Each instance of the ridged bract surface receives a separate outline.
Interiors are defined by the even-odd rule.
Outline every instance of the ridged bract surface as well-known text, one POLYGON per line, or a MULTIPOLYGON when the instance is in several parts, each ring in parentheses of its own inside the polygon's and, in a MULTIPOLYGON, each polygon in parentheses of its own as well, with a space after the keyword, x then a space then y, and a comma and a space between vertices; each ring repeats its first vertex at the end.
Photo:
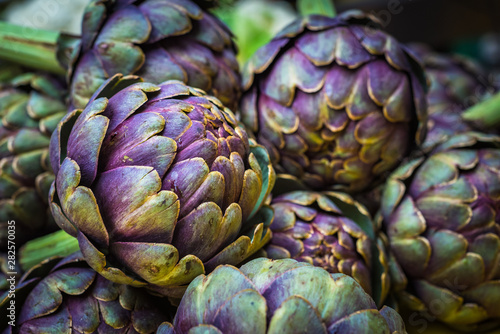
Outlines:
POLYGON ((376 177, 394 168, 416 143, 420 143, 424 137, 426 117, 425 81, 422 70, 417 63, 394 38, 377 29, 370 16, 353 10, 332 18, 313 16, 297 20, 282 31, 268 44, 259 50, 244 69, 244 94, 241 105, 241 120, 256 134, 257 140, 267 148, 279 173, 289 173, 299 178, 312 188, 324 189, 334 185, 352 192, 368 188, 376 177))
POLYGON ((112 76, 119 73, 126 75, 135 74, 142 76, 147 82, 158 84, 168 80, 180 80, 191 86, 202 89, 217 97, 228 107, 235 110, 241 93, 238 63, 235 57, 236 49, 230 32, 224 24, 190 0, 93 0, 86 9, 82 25, 82 39, 80 49, 73 57, 73 67, 69 77, 71 85, 70 95, 72 107, 84 108, 92 95, 102 83, 112 76))
POLYGON ((52 220, 47 201, 49 188, 54 178, 50 165, 48 151, 51 133, 56 129, 57 122, 66 114, 66 108, 64 102, 65 87, 57 80, 46 75, 33 73, 24 73, 14 77, 0 85, 0 115, 1 119, 0 130, 0 246, 3 253, 7 248, 7 236, 9 230, 15 231, 15 243, 19 246, 31 238, 42 235, 52 228, 58 228, 53 224, 49 224, 52 220), (8 222, 16 221, 8 227, 8 222))
POLYGON ((437 53, 422 45, 417 44, 410 46, 424 66, 430 84, 427 96, 428 102, 428 130, 426 139, 423 145, 424 149, 428 150, 455 134, 476 130, 490 131, 492 129, 481 128, 480 124, 472 124, 461 118, 464 110, 489 97, 499 89, 489 79, 488 75, 474 60, 458 55, 448 55, 437 53))
MULTIPOLYGON (((89 333, 144 334, 155 333, 158 327, 162 322, 170 320, 174 312, 173 308, 166 299, 151 296, 145 291, 125 285, 116 284, 105 279, 89 267, 83 259, 82 254, 78 252, 61 260, 53 259, 47 260, 36 266, 26 273, 18 283, 16 290, 16 299, 17 317, 15 322, 16 326, 9 326, 4 333, 84 334, 89 333)), ((9 297, 0 301, 2 308, 10 302, 9 297)))
POLYGON ((254 223, 250 219, 261 206, 273 187, 275 175, 266 151, 263 147, 249 143, 245 130, 237 125, 234 115, 216 99, 179 81, 168 81, 158 86, 143 82, 137 77, 124 77, 117 75, 106 82, 97 92, 85 110, 76 110, 63 119, 51 140, 51 161, 57 177, 51 189, 51 208, 57 224, 70 234, 78 238, 81 250, 89 264, 103 276, 116 282, 137 286, 152 285, 166 294, 178 296, 194 277, 221 264, 237 264, 256 251, 270 239, 270 231, 261 221, 254 223))
POLYGON ((383 301, 389 291, 388 265, 384 250, 378 247, 376 238, 374 225, 366 209, 345 194, 336 192, 324 192, 294 191, 272 199, 271 206, 274 211, 274 219, 270 227, 273 233, 271 241, 265 248, 268 257, 273 259, 290 258, 309 263, 322 268, 331 273, 342 273, 352 277, 378 302, 383 301))
POLYGON ((432 316, 460 330, 468 330, 475 332, 500 325, 500 218, 500 138, 476 133, 467 133, 458 135, 438 146, 429 157, 410 161, 396 170, 389 179, 382 200, 382 214, 392 250, 406 277, 402 276, 402 286, 407 285, 408 289, 400 294, 401 300, 414 310, 427 312, 432 316))
POLYGON ((219 334, 224 333, 247 334, 282 333, 289 334, 298 333, 406 333, 404 324, 400 316, 391 308, 385 307, 378 311, 374 302, 352 278, 342 274, 331 274, 323 269, 289 259, 275 260, 260 258, 247 263, 239 269, 231 266, 221 266, 208 276, 202 275, 196 278, 189 287, 180 304, 172 326, 164 325, 159 329, 158 334, 173 333, 202 333, 219 334))

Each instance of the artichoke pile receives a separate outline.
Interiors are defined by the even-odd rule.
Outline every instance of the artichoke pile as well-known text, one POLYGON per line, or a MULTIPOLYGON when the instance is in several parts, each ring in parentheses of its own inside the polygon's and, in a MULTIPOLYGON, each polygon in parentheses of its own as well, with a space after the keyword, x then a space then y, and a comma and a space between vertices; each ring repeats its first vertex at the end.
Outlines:
POLYGON ((500 328, 500 138, 497 130, 464 119, 465 108, 493 96, 495 89, 472 63, 415 46, 407 47, 382 30, 374 16, 355 10, 332 17, 308 14, 292 22, 257 51, 240 72, 237 60, 237 40, 214 13, 218 0, 91 0, 83 16, 82 35, 71 47, 59 38, 50 60, 60 59, 66 70, 66 80, 45 73, 0 63, 0 312, 2 333, 151 333, 163 334, 230 333, 408 333, 417 317, 460 331, 477 332, 500 328), (14 220, 16 228, 15 251, 11 250, 8 224, 14 220), (68 256, 51 256, 62 247, 68 256), (58 233, 37 238, 58 228, 58 233))

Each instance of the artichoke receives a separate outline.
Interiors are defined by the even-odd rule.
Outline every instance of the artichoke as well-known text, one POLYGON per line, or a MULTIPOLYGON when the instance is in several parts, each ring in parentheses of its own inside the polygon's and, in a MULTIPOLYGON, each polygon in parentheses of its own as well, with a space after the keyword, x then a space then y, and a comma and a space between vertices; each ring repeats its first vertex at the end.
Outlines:
POLYGON ((262 223, 251 219, 262 205, 273 187, 275 174, 265 149, 249 141, 245 130, 237 124, 233 113, 216 99, 179 81, 168 81, 158 86, 144 82, 138 77, 116 75, 108 80, 95 94, 85 110, 74 110, 63 119, 51 139, 51 162, 56 174, 56 179, 50 190, 51 209, 56 221, 61 228, 78 239, 81 250, 90 266, 110 281, 141 287, 146 285, 168 296, 180 296, 189 282, 201 273, 212 270, 219 264, 237 264, 260 249, 270 238, 270 230, 262 223))
POLYGON ((438 146, 429 156, 411 160, 397 169, 389 178, 383 195, 381 211, 393 254, 404 272, 395 278, 395 286, 408 288, 399 294, 402 303, 413 310, 422 312, 460 330, 478 331, 500 325, 500 219, 500 137, 470 132, 455 136, 438 146))
POLYGON ((176 333, 250 333, 254 334, 265 333, 406 333, 404 324, 400 316, 392 309, 386 306, 378 311, 374 302, 352 278, 342 274, 331 274, 323 269, 289 259, 277 260, 260 258, 249 262, 239 269, 228 265, 220 266, 207 276, 201 275, 190 284, 179 306, 172 325, 164 323, 158 330, 157 334, 176 333))
MULTIPOLYGON (((49 259, 34 267, 22 277, 17 286, 15 293, 16 307, 18 311, 15 320, 15 326, 8 326, 4 333, 55 333, 59 334, 88 333, 155 333, 159 325, 163 322, 171 320, 174 310, 166 299, 151 296, 143 290, 110 282, 99 275, 84 262, 81 252, 78 252, 63 259, 49 259)), ((3 313, 10 302, 10 298, 5 294, 0 301, 3 313)), ((11 319, 7 315, 2 314, 3 319, 11 319)), ((6 322, 1 327, 7 326, 6 322)))
MULTIPOLYGON (((65 89, 58 79, 43 74, 31 73, 22 73, 0 84, 0 115, 1 119, 0 130, 0 246, 3 252, 7 249, 7 235, 11 227, 15 227, 15 242, 17 246, 36 236, 48 232, 52 229, 58 227, 53 223, 48 206, 48 194, 50 186, 54 178, 49 161, 49 149, 50 135, 56 127, 58 122, 66 113, 64 98, 65 89), (8 228, 8 221, 16 223, 8 228)), ((8 71, 2 71, 1 75, 8 71)))
POLYGON ((416 143, 421 143, 424 138, 426 123, 425 77, 421 68, 413 57, 392 37, 380 30, 374 29, 375 23, 372 16, 356 11, 350 11, 333 18, 314 15, 297 20, 285 28, 269 43, 257 51, 244 69, 244 93, 241 104, 241 119, 256 135, 257 141, 267 148, 277 172, 291 174, 302 180, 311 188, 322 189, 335 186, 350 192, 360 191, 371 186, 373 180, 395 167, 409 152, 416 143))
POLYGON ((383 302, 389 291, 389 284, 388 265, 384 247, 381 241, 377 242, 374 225, 372 220, 366 209, 347 195, 339 192, 327 192, 323 193, 308 191, 294 191, 274 198, 271 203, 275 216, 270 228, 273 233, 271 241, 265 248, 267 257, 274 259, 291 258, 321 267, 331 273, 342 273, 353 277, 363 288, 379 305, 383 302))
MULTIPOLYGON (((241 91, 239 68, 235 56, 236 48, 232 40, 232 34, 223 23, 190 0, 93 0, 86 9, 82 25, 82 40, 78 51, 73 56, 69 74, 71 105, 77 108, 84 108, 92 95, 106 79, 118 73, 140 75, 148 82, 158 84, 168 80, 180 80, 191 86, 202 89, 219 98, 225 106, 235 110, 241 91)), ((209 4, 215 1, 204 1, 209 4)))
POLYGON ((462 118, 462 112, 473 105, 491 96, 498 88, 491 82, 483 69, 473 60, 463 56, 439 54, 420 44, 410 46, 412 50, 416 54, 423 64, 430 84, 427 96, 428 104, 428 133, 422 148, 428 150, 455 134, 476 130, 488 130, 478 124, 471 123, 462 118))

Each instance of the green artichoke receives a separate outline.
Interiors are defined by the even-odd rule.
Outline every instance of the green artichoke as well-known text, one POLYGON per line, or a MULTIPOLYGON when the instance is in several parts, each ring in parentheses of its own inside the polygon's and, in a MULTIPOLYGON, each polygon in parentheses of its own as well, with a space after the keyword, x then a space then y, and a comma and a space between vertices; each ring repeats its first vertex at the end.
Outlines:
MULTIPOLYGON (((163 322, 171 320, 175 310, 166 299, 151 296, 143 290, 110 282, 99 275, 86 264, 81 253, 78 252, 63 259, 49 259, 34 267, 22 277, 16 288, 15 298, 17 313, 15 317, 15 326, 10 326, 3 322, 2 327, 8 327, 4 333, 43 333, 47 334, 110 333, 155 333, 159 325, 163 322)), ((5 294, 0 301, 2 313, 6 311, 5 307, 9 306, 11 299, 5 294)), ((2 314, 2 319, 11 320, 9 310, 6 314, 2 314)))
POLYGON ((158 84, 168 80, 180 80, 191 86, 202 89, 219 98, 225 106, 235 110, 241 91, 239 68, 235 57, 236 48, 232 40, 232 34, 223 23, 190 0, 93 0, 86 9, 82 25, 82 38, 79 50, 73 57, 69 75, 71 105, 77 108, 84 108, 92 95, 105 80, 117 73, 141 75, 146 81, 158 84))
POLYGON ((275 216, 270 228, 273 233, 271 241, 265 248, 267 257, 274 259, 291 258, 302 262, 306 262, 325 269, 331 273, 342 273, 354 278, 363 288, 380 305, 385 299, 389 291, 390 283, 388 272, 388 265, 384 245, 381 240, 377 241, 376 233, 372 219, 364 207, 347 195, 339 192, 327 192, 323 193, 308 191, 295 191, 274 198, 271 203, 275 216))
POLYGON ((425 78, 422 69, 414 58, 392 37, 377 28, 372 16, 356 11, 350 11, 333 18, 314 15, 297 20, 280 32, 270 43, 258 50, 244 69, 244 93, 241 104, 241 119, 256 135, 257 141, 267 148, 278 173, 292 174, 314 189, 323 189, 333 186, 340 187, 349 192, 356 192, 371 187, 374 180, 397 166, 401 159, 407 155, 413 147, 424 139, 426 124, 425 78))
POLYGON ((116 75, 108 80, 96 93, 84 111, 76 110, 63 118, 51 140, 51 162, 57 177, 50 191, 51 209, 56 221, 61 228, 78 239, 81 250, 90 266, 109 280, 139 287, 148 285, 152 289, 169 296, 181 296, 188 283, 198 275, 212 270, 219 264, 237 264, 260 249, 271 237, 271 233, 265 224, 251 219, 263 204, 274 184, 275 174, 265 149, 248 140, 245 130, 238 125, 232 112, 221 104, 217 99, 177 81, 168 81, 158 86, 142 82, 141 78, 116 75))
POLYGON ((247 263, 239 269, 228 265, 220 266, 207 276, 201 275, 190 284, 180 304, 172 324, 163 324, 158 330, 157 334, 208 333, 212 334, 231 333, 249 333, 253 334, 280 333, 406 333, 404 324, 400 316, 392 309, 385 306, 379 312, 373 300, 352 278, 342 274, 331 274, 323 269, 289 259, 275 260, 260 258, 247 263))
POLYGON ((435 52, 423 45, 411 45, 412 50, 416 54, 423 64, 430 84, 427 96, 428 104, 428 131, 426 139, 422 145, 425 150, 429 150, 446 139, 456 134, 476 130, 489 130, 478 124, 471 123, 462 118, 462 112, 477 103, 492 96, 499 89, 489 79, 485 71, 474 60, 458 55, 446 55, 435 52))
POLYGON ((15 226, 15 244, 18 246, 35 236, 45 233, 57 227, 53 222, 48 207, 48 194, 51 183, 54 179, 49 160, 49 148, 50 136, 58 122, 67 113, 64 101, 65 87, 59 80, 43 74, 25 73, 17 76, 0 84, 0 115, 1 119, 0 130, 0 246, 3 253, 7 248, 7 238, 9 229, 15 226), (8 221, 14 223, 8 229, 8 221))
POLYGON ((477 133, 466 133, 455 136, 438 146, 429 156, 412 160, 399 167, 389 178, 383 195, 381 211, 392 251, 404 274, 395 277, 395 286, 408 288, 399 294, 402 303, 413 310, 422 312, 460 330, 469 330, 475 332, 500 325, 500 223, 500 138, 477 133))

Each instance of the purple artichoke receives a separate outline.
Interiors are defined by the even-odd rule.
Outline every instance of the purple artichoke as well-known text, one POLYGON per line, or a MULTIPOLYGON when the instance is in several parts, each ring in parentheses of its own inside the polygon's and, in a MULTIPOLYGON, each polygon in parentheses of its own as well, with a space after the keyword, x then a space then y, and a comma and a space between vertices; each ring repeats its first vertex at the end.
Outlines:
POLYGON ((265 248, 268 257, 274 259, 290 258, 309 263, 322 268, 331 273, 342 273, 352 277, 360 284, 367 293, 373 297, 378 304, 382 303, 387 295, 390 285, 387 260, 383 243, 377 239, 373 222, 366 209, 346 194, 335 192, 327 192, 323 193, 307 191, 295 191, 274 198, 271 203, 275 216, 270 227, 273 233, 271 241, 265 248))
POLYGON ((323 269, 289 259, 281 260, 272 260, 261 258, 247 263, 239 269, 228 265, 220 266, 208 276, 200 275, 191 283, 178 308, 173 324, 164 324, 158 330, 157 334, 210 333, 216 334, 229 333, 248 333, 255 334, 288 333, 406 333, 404 324, 400 316, 392 309, 386 306, 378 311, 374 302, 352 278, 342 274, 331 274, 323 269))
POLYGON ((18 247, 30 239, 58 228, 53 222, 48 205, 48 192, 54 177, 49 161, 49 149, 50 136, 59 121, 66 113, 64 101, 65 88, 57 79, 43 74, 31 73, 22 73, 0 84, 0 115, 1 119, 0 130, 0 252, 7 251, 7 243, 8 231, 15 228, 15 243, 18 247), (9 226, 8 222, 15 222, 9 226))
POLYGON ((462 112, 477 103, 489 97, 499 89, 489 80, 485 71, 474 60, 458 55, 446 55, 437 53, 422 45, 412 45, 411 48, 419 58, 424 66, 430 84, 427 96, 428 102, 428 133, 422 148, 428 150, 455 134, 470 131, 477 129, 486 131, 487 129, 477 124, 470 123, 462 118, 462 112))
POLYGON ((198 275, 212 270, 219 264, 238 264, 263 246, 271 237, 269 229, 260 221, 251 220, 269 194, 274 184, 275 175, 265 148, 249 142, 245 129, 237 125, 234 115, 216 99, 178 81, 168 81, 158 86, 143 82, 137 77, 124 77, 117 75, 109 80, 98 90, 85 110, 76 110, 64 117, 51 139, 51 161, 57 177, 51 189, 51 208, 56 221, 61 228, 78 239, 81 250, 90 266, 110 281, 138 286, 147 286, 169 296, 180 296, 188 283, 198 275))
POLYGON ((148 82, 158 84, 168 80, 180 80, 191 86, 202 89, 220 99, 223 104, 234 110, 241 94, 239 68, 235 56, 236 48, 232 40, 232 35, 224 24, 190 0, 94 0, 87 6, 82 25, 82 38, 79 52, 74 55, 69 77, 71 84, 70 96, 72 106, 83 109, 90 98, 103 82, 117 73, 141 75, 148 82))
POLYGON ((400 160, 408 154, 415 144, 421 143, 424 138, 426 121, 425 79, 421 67, 394 38, 375 28, 372 16, 356 11, 349 11, 334 18, 311 16, 297 20, 282 31, 268 44, 257 51, 244 70, 244 94, 241 105, 241 119, 256 135, 257 141, 267 147, 277 172, 292 174, 314 189, 324 189, 332 186, 341 187, 350 192, 359 191, 370 187, 376 178, 396 167, 400 160))
MULTIPOLYGON (((121 333, 125 334, 154 333, 162 322, 169 321, 174 313, 174 309, 166 299, 151 296, 143 290, 110 282, 99 275, 84 262, 81 252, 78 252, 63 259, 49 259, 34 267, 22 277, 16 288, 15 295, 16 308, 18 312, 15 318, 15 327, 5 324, 0 327, 7 327, 3 333, 9 334, 18 333, 77 334, 82 333, 121 333)), ((2 319, 11 319, 4 313, 11 299, 5 294, 0 301, 2 319)))
POLYGON ((413 310, 422 312, 460 330, 469 330, 475 332, 500 325, 500 227, 500 138, 477 133, 465 133, 453 137, 440 145, 428 156, 409 161, 396 170, 388 180, 382 199, 381 211, 393 254, 404 272, 395 277, 395 286, 408 288, 398 294, 402 303, 413 310))

